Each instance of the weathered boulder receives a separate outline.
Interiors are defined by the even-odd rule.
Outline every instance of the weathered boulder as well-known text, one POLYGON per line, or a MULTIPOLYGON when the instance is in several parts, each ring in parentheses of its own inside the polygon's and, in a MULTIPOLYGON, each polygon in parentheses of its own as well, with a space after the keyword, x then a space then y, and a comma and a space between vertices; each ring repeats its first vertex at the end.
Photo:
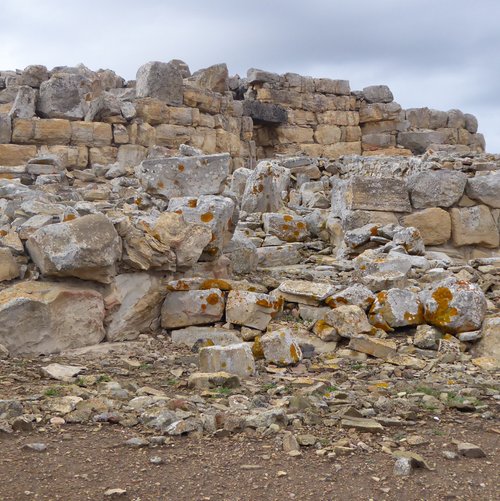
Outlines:
POLYGON ((195 197, 177 197, 170 199, 167 210, 174 213, 181 214, 184 220, 190 223, 205 225, 211 230, 211 239, 204 249, 203 257, 207 260, 215 259, 219 256, 225 244, 229 242, 234 231, 235 226, 233 217, 235 210, 235 204, 233 200, 227 197, 210 195, 195 197))
POLYGON ((302 360, 302 352, 300 346, 294 338, 290 329, 286 328, 282 328, 275 331, 269 332, 264 335, 260 338, 260 342, 265 360, 268 362, 281 366, 292 365, 297 363, 302 360))
POLYGON ((369 313, 369 320, 372 325, 385 331, 391 331, 395 328, 422 324, 424 321, 424 308, 417 294, 407 289, 393 289, 378 293, 369 313))
POLYGON ((458 246, 469 245, 481 245, 492 248, 498 247, 500 242, 499 231, 494 219, 489 208, 483 205, 469 207, 457 208, 451 208, 452 238, 454 245, 458 246))
POLYGON ((408 254, 420 256, 424 255, 425 251, 425 247, 424 242, 418 229, 414 227, 408 227, 396 231, 393 236, 393 243, 401 246, 405 249, 408 254))
POLYGON ((84 96, 92 91, 92 82, 82 74, 54 73, 50 79, 41 83, 37 105, 37 114, 42 117, 47 118, 63 118, 71 120, 82 120, 87 112, 87 105, 84 96))
POLYGON ((12 355, 35 355, 55 353, 63 350, 82 347, 99 343, 106 336, 103 325, 104 313, 104 304, 101 294, 90 289, 69 286, 61 283, 41 282, 24 282, 0 291, 0 343, 4 345, 12 355))
POLYGON ((201 69, 193 73, 189 80, 198 86, 219 93, 223 93, 229 90, 229 86, 228 81, 229 77, 227 65, 224 63, 213 65, 207 68, 201 69))
POLYGON ((200 325, 220 321, 224 312, 225 300, 222 293, 219 289, 211 288, 213 289, 172 292, 168 294, 161 308, 161 327, 169 329, 194 325, 200 325))
POLYGON ((234 290, 229 292, 226 307, 226 320, 231 323, 249 327, 260 330, 265 330, 271 320, 276 314, 280 312, 283 305, 283 301, 266 294, 257 293, 239 290, 234 290))
POLYGON ((106 327, 106 339, 112 342, 134 340, 142 333, 153 331, 159 326, 161 305, 166 293, 161 279, 154 275, 146 273, 130 273, 116 276, 105 299, 107 312, 105 321, 106 327))
POLYGON ((255 100, 243 100, 243 114, 252 118, 255 123, 262 123, 275 124, 286 123, 288 116, 287 110, 278 104, 266 103, 255 100))
POLYGON ((224 154, 185 157, 153 158, 145 160, 136 168, 136 175, 142 185, 147 192, 163 196, 167 199, 185 196, 197 197, 203 195, 216 195, 222 193, 224 183, 229 173, 230 155, 224 154))
POLYGON ((425 245, 438 245, 446 243, 451 238, 451 220, 448 212, 440 208, 435 207, 433 208, 428 208, 404 217, 403 222, 405 226, 411 226, 418 229, 425 245))
POLYGON ((374 85, 363 88, 363 96, 367 103, 391 103, 394 99, 393 95, 391 91, 387 85, 374 85))
POLYGON ((202 347, 199 352, 199 368, 201 372, 218 372, 223 371, 245 377, 252 376, 255 372, 255 362, 249 344, 242 343, 225 346, 216 346, 202 347))
POLYGON ((274 213, 264 213, 262 219, 263 219, 264 231, 269 234, 278 237, 281 241, 289 242, 304 241, 309 237, 309 233, 306 221, 303 217, 297 215, 274 213))
POLYGON ((462 197, 467 181, 467 176, 461 172, 443 169, 443 170, 421 172, 410 177, 408 181, 408 186, 410 190, 411 201, 414 208, 445 207, 449 207, 455 204, 462 197))
POLYGON ((342 305, 333 309, 325 315, 324 319, 327 324, 335 328, 340 337, 351 338, 364 333, 370 333, 374 330, 365 313, 359 306, 353 305, 342 305))
POLYGON ((153 61, 145 64, 138 69, 136 77, 136 96, 140 98, 143 97, 151 97, 159 99, 170 105, 179 106, 183 104, 183 79, 181 73, 177 64, 172 61, 168 63, 153 61))
POLYGON ((467 195, 472 199, 477 200, 494 208, 500 208, 500 172, 496 172, 493 174, 473 177, 468 179, 465 191, 467 195))
POLYGON ((289 169, 268 161, 263 161, 258 164, 247 180, 241 204, 241 210, 251 213, 256 212, 277 212, 283 205, 283 192, 287 191, 289 185, 291 173, 289 169))
POLYGON ((406 132, 400 132, 398 135, 398 144, 412 151, 413 154, 418 155, 425 153, 428 147, 434 144, 442 144, 447 142, 447 135, 441 131, 410 131, 406 132))
POLYGON ((341 217, 348 210, 370 210, 377 211, 410 212, 411 207, 406 184, 403 180, 397 178, 381 177, 377 178, 373 177, 354 176, 346 180, 334 179, 332 182, 332 211, 336 217, 341 217), (384 193, 384 197, 380 197, 380 193, 384 193))
POLYGON ((413 344, 417 347, 422 349, 426 349, 437 350, 439 341, 443 336, 441 332, 436 328, 430 325, 423 324, 417 326, 416 332, 413 340, 413 344))
POLYGON ((69 276, 106 283, 110 282, 115 273, 115 264, 120 259, 122 251, 121 240, 112 223, 107 217, 100 213, 85 216, 66 222, 49 225, 41 228, 31 235, 26 244, 29 254, 44 276, 69 276))
POLYGON ((333 294, 325 299, 325 303, 332 308, 344 305, 354 305, 359 307, 365 311, 372 305, 375 299, 375 295, 368 288, 361 284, 354 284, 334 294, 333 294))
POLYGON ((19 265, 14 258, 10 249, 6 248, 0 247, 0 282, 12 280, 19 277, 20 273, 19 265))
POLYGON ((450 279, 433 285, 420 293, 420 299, 424 307, 424 318, 426 322, 437 327, 444 332, 453 333, 467 332, 476 330, 480 328, 486 313, 486 299, 484 294, 477 285, 467 282, 450 279))
POLYGON ((305 280, 285 280, 280 285, 276 293, 285 300, 291 302, 296 302, 302 304, 317 305, 333 293, 334 289, 331 284, 322 282, 313 282, 305 280))
POLYGON ((35 108, 37 96, 37 92, 33 88, 26 86, 20 86, 16 97, 9 114, 13 118, 18 118, 31 119, 35 114, 35 108))
POLYGON ((249 273, 253 271, 257 268, 258 258, 257 248, 253 242, 241 232, 236 231, 233 236, 230 242, 225 245, 223 251, 224 255, 230 259, 233 272, 238 273, 249 273))

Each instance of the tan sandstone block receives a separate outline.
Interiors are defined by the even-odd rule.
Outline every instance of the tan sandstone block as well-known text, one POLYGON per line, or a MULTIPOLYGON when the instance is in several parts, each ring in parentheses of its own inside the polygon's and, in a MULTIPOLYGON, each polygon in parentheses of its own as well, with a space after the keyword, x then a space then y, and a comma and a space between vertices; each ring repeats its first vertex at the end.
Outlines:
POLYGON ((71 135, 71 126, 69 120, 59 119, 41 119, 34 121, 34 134, 33 141, 35 144, 46 145, 66 145, 70 143, 71 135))
POLYGON ((490 209, 484 205, 479 205, 474 207, 456 208, 451 209, 452 233, 453 241, 455 246, 472 245, 482 245, 486 247, 493 248, 499 246, 499 232, 491 213, 490 209))
POLYGON ((448 212, 440 208, 429 208, 422 211, 413 213, 403 218, 403 222, 405 226, 412 226, 418 229, 424 241, 425 245, 438 245, 443 244, 448 241, 451 236, 451 219, 448 212))
POLYGON ((6 144, 0 144, 0 165, 9 166, 15 166, 24 164, 30 159, 36 156, 37 152, 36 146, 28 145, 6 144))
POLYGON ((332 125, 328 125, 318 125, 314 134, 314 138, 317 143, 330 145, 334 143, 338 143, 341 139, 342 132, 339 126, 332 125))
POLYGON ((89 154, 90 164, 94 165, 95 164, 106 165, 117 162, 118 149, 114 147, 108 146, 103 147, 94 147, 90 148, 89 154))
POLYGON ((312 128, 299 127, 293 126, 280 126, 276 128, 276 131, 279 143, 283 144, 292 143, 313 143, 313 132, 312 128))
POLYGON ((136 114, 137 118, 141 119, 145 122, 151 125, 157 125, 169 122, 169 109, 165 102, 155 98, 145 98, 137 99, 135 104, 136 108, 136 114))
POLYGON ((71 129, 72 133, 71 138, 71 144, 97 147, 110 145, 113 137, 111 124, 96 122, 73 121, 71 124, 71 129))

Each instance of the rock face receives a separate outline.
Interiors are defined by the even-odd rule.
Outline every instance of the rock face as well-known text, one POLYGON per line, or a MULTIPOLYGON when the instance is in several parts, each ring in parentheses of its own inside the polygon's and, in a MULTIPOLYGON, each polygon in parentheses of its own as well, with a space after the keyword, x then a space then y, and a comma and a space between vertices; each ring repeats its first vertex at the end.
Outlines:
POLYGON ((136 93, 137 97, 151 97, 159 99, 170 105, 175 106, 182 105, 183 99, 183 92, 182 88, 183 84, 182 76, 177 64, 173 61, 166 63, 155 61, 141 66, 137 72, 136 79, 136 93))
POLYGON ((467 180, 466 193, 471 199, 477 200, 482 203, 494 208, 500 208, 500 173, 497 172, 493 174, 481 176, 476 176, 467 180))
POLYGON ((137 177, 146 191, 163 196, 167 199, 185 196, 197 197, 203 195, 216 195, 221 193, 223 184, 229 173, 229 166, 230 156, 225 154, 182 157, 158 158, 144 160, 136 170, 137 177))
POLYGON ((7 248, 0 248, 0 282, 7 281, 14 279, 18 277, 20 273, 19 266, 12 255, 12 252, 7 248))
POLYGON ((439 208, 429 208, 409 215, 404 217, 403 221, 405 225, 416 227, 419 231, 423 239, 424 245, 438 245, 446 243, 451 238, 451 220, 448 212, 439 208))
POLYGON ((497 226, 488 207, 484 205, 469 207, 451 209, 452 233, 453 242, 456 246, 471 245, 477 244, 493 248, 498 247, 499 243, 499 231, 497 226))
POLYGON ((449 207, 456 203, 462 197, 467 181, 467 176, 462 172, 443 170, 437 171, 428 171, 414 176, 409 180, 410 194, 413 207, 418 209, 432 207, 449 207))
POLYGON ((40 269, 42 274, 48 276, 73 277, 105 283, 109 283, 115 274, 115 264, 121 256, 121 240, 110 220, 102 214, 95 214, 81 217, 71 221, 51 225, 41 228, 31 235, 26 245, 31 257, 40 269))
POLYGON ((467 282, 449 280, 437 284, 421 293, 420 298, 424 307, 424 317, 426 322, 439 328, 445 332, 456 333, 472 331, 479 329, 484 319, 486 312, 486 300, 484 294, 478 286, 467 282))
POLYGON ((25 282, 0 291, 0 343, 6 347, 12 355, 35 355, 55 353, 63 350, 96 344, 103 340, 105 333, 103 325, 104 313, 104 304, 101 294, 93 290, 56 283, 46 282, 25 282))

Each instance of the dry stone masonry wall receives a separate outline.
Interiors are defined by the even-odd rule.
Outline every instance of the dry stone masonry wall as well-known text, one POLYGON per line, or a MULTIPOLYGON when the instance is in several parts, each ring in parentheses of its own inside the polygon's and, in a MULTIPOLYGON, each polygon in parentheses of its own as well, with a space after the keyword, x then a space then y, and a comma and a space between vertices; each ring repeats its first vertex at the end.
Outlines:
POLYGON ((292 74, 278 75, 251 68, 246 78, 229 77, 226 65, 217 65, 191 74, 186 64, 176 59, 168 63, 150 62, 138 69, 136 82, 126 82, 110 70, 91 71, 83 66, 54 68, 31 66, 22 71, 0 73, 0 343, 10 355, 47 354, 99 343, 136 340, 141 333, 166 333, 173 344, 199 349, 199 369, 208 373, 225 371, 245 378, 253 375, 261 362, 287 367, 320 353, 349 357, 372 356, 399 366, 422 368, 428 358, 459 359, 464 351, 474 354, 477 367, 498 367, 496 318, 500 304, 500 156, 484 153, 484 142, 474 117, 456 110, 441 112, 425 108, 402 110, 386 86, 370 86, 356 93, 345 80, 318 79, 292 74))

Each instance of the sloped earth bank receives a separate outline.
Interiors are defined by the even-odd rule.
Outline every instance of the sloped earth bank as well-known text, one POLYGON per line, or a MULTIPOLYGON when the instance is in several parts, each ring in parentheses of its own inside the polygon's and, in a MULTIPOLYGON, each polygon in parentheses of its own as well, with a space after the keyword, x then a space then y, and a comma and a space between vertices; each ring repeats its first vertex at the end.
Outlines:
POLYGON ((497 500, 499 427, 497 419, 499 395, 496 374, 481 371, 468 362, 428 364, 424 369, 395 369, 389 378, 386 364, 374 358, 360 362, 319 357, 304 360, 299 366, 283 370, 258 362, 258 375, 231 389, 231 382, 208 389, 188 389, 188 376, 196 370, 197 353, 172 346, 170 340, 143 336, 138 342, 116 344, 113 351, 105 351, 104 344, 87 354, 28 359, 10 358, 0 362, 0 412, 12 425, 3 420, 0 435, 0 499, 4 501, 29 499, 66 500, 126 499, 135 500, 403 500, 497 500), (188 421, 204 415, 216 415, 216 426, 212 433, 195 429, 177 436, 172 428, 156 429, 146 413, 158 415, 158 409, 173 410, 188 421), (414 468, 408 476, 395 475, 396 454, 403 451, 419 454, 429 468, 414 468), (51 379, 41 370, 51 363, 79 365, 81 373, 66 382, 51 379), (365 432, 375 424, 358 421, 357 428, 349 427, 342 415, 356 415, 356 411, 381 424, 374 434, 365 432), (456 453, 463 442, 472 443, 485 453, 485 457, 467 457, 456 453), (43 444, 42 451, 29 449, 28 444, 43 444), (248 416, 260 416, 261 422, 252 421, 248 416))

